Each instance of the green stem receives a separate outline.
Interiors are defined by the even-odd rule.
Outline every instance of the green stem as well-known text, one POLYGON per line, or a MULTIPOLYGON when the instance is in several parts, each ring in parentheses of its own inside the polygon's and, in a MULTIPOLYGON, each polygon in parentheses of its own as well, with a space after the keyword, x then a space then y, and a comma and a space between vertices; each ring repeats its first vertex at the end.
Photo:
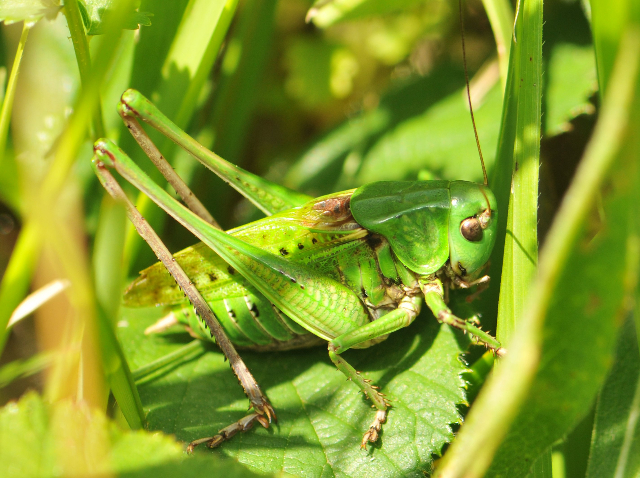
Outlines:
MULTIPOLYGON (((82 84, 85 88, 91 78, 91 60, 89 47, 77 1, 78 0, 65 0, 65 5, 64 12, 67 22, 75 52, 82 84)), ((105 136, 105 130, 100 102, 99 101, 93 113, 93 124, 95 139, 105 136)))
POLYGON ((111 20, 105 27, 105 35, 96 55, 96 59, 92 64, 91 72, 82 88, 81 93, 74 105, 74 112, 59 140, 53 157, 53 161, 41 188, 41 203, 49 204, 58 194, 77 158, 79 149, 86 137, 88 120, 95 117, 95 112, 99 110, 99 94, 104 79, 115 55, 120 39, 126 13, 131 10, 131 4, 134 0, 121 0, 115 3, 111 20))
POLYGON ((0 113, 0 170, 4 170, 3 166, 3 162, 5 154, 9 125, 13 104, 17 82, 17 77, 30 27, 29 23, 25 22, 23 28, 10 75, 5 96, 0 113))
POLYGON ((483 4, 491 25, 496 43, 498 55, 500 74, 503 92, 505 91, 507 80, 513 23, 514 12, 509 2, 505 0, 483 0, 483 4))

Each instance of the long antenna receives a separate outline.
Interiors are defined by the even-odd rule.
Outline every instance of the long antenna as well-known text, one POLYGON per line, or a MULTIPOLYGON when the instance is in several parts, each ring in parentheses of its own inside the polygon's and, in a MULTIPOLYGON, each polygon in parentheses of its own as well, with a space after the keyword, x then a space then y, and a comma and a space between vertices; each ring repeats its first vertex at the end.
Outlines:
POLYGON ((488 186, 488 179, 477 130, 474 115, 470 93, 469 79, 468 74, 466 59, 463 13, 462 8, 462 0, 459 0, 459 11, 462 43, 463 59, 464 71, 465 75, 467 96, 470 110, 474 133, 483 171, 484 181, 484 185, 488 186))

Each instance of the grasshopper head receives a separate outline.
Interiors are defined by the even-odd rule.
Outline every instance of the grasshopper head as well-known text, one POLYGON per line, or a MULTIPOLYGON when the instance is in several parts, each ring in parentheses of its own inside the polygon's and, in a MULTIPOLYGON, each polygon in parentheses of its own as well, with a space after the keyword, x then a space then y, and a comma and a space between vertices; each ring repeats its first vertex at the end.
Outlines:
POLYGON ((497 226, 497 205, 495 197, 488 187, 464 181, 454 181, 450 182, 451 209, 449 220, 449 243, 450 263, 452 268, 457 275, 464 277, 472 278, 488 261, 495 243, 497 226))
POLYGON ((488 261, 495 241, 497 222, 496 202, 493 194, 487 187, 464 181, 413 181, 381 181, 360 187, 351 195, 350 207, 352 215, 361 226, 386 238, 397 257, 406 267, 419 274, 431 274, 439 270, 449 259, 454 272, 461 277, 469 277, 481 269, 488 261))

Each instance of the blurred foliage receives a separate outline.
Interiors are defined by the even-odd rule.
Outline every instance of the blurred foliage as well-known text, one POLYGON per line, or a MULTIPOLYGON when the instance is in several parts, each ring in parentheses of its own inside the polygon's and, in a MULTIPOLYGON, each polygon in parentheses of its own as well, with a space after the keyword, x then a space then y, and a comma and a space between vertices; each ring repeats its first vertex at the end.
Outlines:
MULTIPOLYGON (((188 459, 175 439, 188 441, 216 431, 244 414, 247 402, 217 347, 166 367, 134 386, 130 371, 181 348, 191 338, 176 330, 151 338, 141 332, 162 310, 118 310, 120 290, 135 272, 156 260, 146 247, 134 244, 120 208, 110 203, 90 170, 91 144, 101 130, 141 164, 145 160, 114 110, 123 89, 136 87, 198 140, 227 159, 272 180, 315 196, 381 179, 432 178, 478 180, 482 178, 466 98, 457 4, 428 0, 382 0, 138 1, 4 0, 0 5, 0 98, 4 100, 0 122, 0 190, 0 326, 27 293, 54 279, 68 278, 74 286, 13 327, 0 342, 0 467, 2 476, 107 473, 126 476, 170 476, 220 472, 240 476, 287 473, 293 476, 414 476, 427 475, 468 412, 461 352, 471 366, 481 352, 424 312, 414 325, 369 350, 348 352, 350 359, 395 401, 379 445, 363 453, 357 445, 369 417, 368 402, 331 366, 324 348, 284 353, 242 355, 277 408, 279 425, 242 434, 215 451, 201 450, 188 459), (146 421, 154 432, 126 430, 146 421), (24 46, 21 62, 14 56, 24 46)), ((630 314, 637 272, 637 232, 626 219, 638 199, 625 181, 636 181, 637 151, 631 137, 620 134, 605 147, 622 158, 591 192, 592 203, 580 221, 581 246, 560 256, 559 284, 549 291, 552 306, 539 313, 544 341, 534 334, 521 347, 536 346, 535 388, 514 388, 513 396, 528 398, 516 421, 470 432, 474 437, 507 435, 488 476, 526 476, 542 450, 556 442, 553 477, 585 476, 604 476, 600 470, 622 470, 620 476, 636 476, 638 389, 638 350, 631 318, 614 344, 623 313, 630 314)), ((605 11, 594 1, 591 26, 577 1, 546 3, 544 14, 540 192, 538 236, 543 245, 592 133, 603 94, 597 80, 610 84, 614 60, 626 23, 638 20, 633 6, 605 11)), ((493 169, 500 139, 510 125, 500 124, 503 97, 493 30, 480 2, 464 4, 466 50, 476 122, 487 166, 493 169)), ((225 229, 259 217, 254 208, 164 139, 153 137, 225 229)), ((452 294, 453 310, 484 311, 483 324, 495 330, 500 269, 479 305, 465 303, 463 294, 452 294)), ((144 205, 169 248, 174 252, 195 242, 188 233, 144 205)), ((474 372, 473 397, 486 374, 486 356, 474 372)), ((637 125, 637 113, 619 115, 620 125, 637 125)), ((511 389, 504 388, 490 400, 499 405, 511 389)), ((512 173, 505 166, 503 183, 507 196, 512 173)), ((491 462, 494 451, 468 457, 491 462)))
POLYGON ((169 436, 157 433, 126 431, 109 422, 103 413, 88 408, 85 403, 65 400, 50 404, 46 403, 36 393, 28 392, 19 401, 6 405, 0 412, 0 442, 2 446, 0 453, 0 471, 3 476, 28 476, 49 477, 60 476, 61 471, 67 476, 87 476, 116 474, 120 476, 198 476, 223 473, 230 478, 259 476, 228 460, 186 458, 179 443, 169 436))

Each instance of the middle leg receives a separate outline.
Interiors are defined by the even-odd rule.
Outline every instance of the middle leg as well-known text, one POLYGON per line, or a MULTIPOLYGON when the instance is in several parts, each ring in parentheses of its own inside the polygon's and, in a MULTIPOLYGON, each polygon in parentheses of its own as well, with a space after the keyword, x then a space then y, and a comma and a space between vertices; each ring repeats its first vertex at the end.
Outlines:
POLYGON ((377 441, 383 424, 386 420, 387 411, 390 406, 390 402, 369 379, 365 378, 348 363, 340 354, 352 347, 358 345, 364 345, 368 342, 381 337, 410 325, 420 312, 421 298, 415 297, 407 297, 400 302, 398 308, 376 320, 354 330, 346 333, 330 341, 328 346, 330 359, 346 377, 357 385, 377 410, 375 418, 364 435, 361 442, 361 448, 366 448, 367 443, 377 441))

